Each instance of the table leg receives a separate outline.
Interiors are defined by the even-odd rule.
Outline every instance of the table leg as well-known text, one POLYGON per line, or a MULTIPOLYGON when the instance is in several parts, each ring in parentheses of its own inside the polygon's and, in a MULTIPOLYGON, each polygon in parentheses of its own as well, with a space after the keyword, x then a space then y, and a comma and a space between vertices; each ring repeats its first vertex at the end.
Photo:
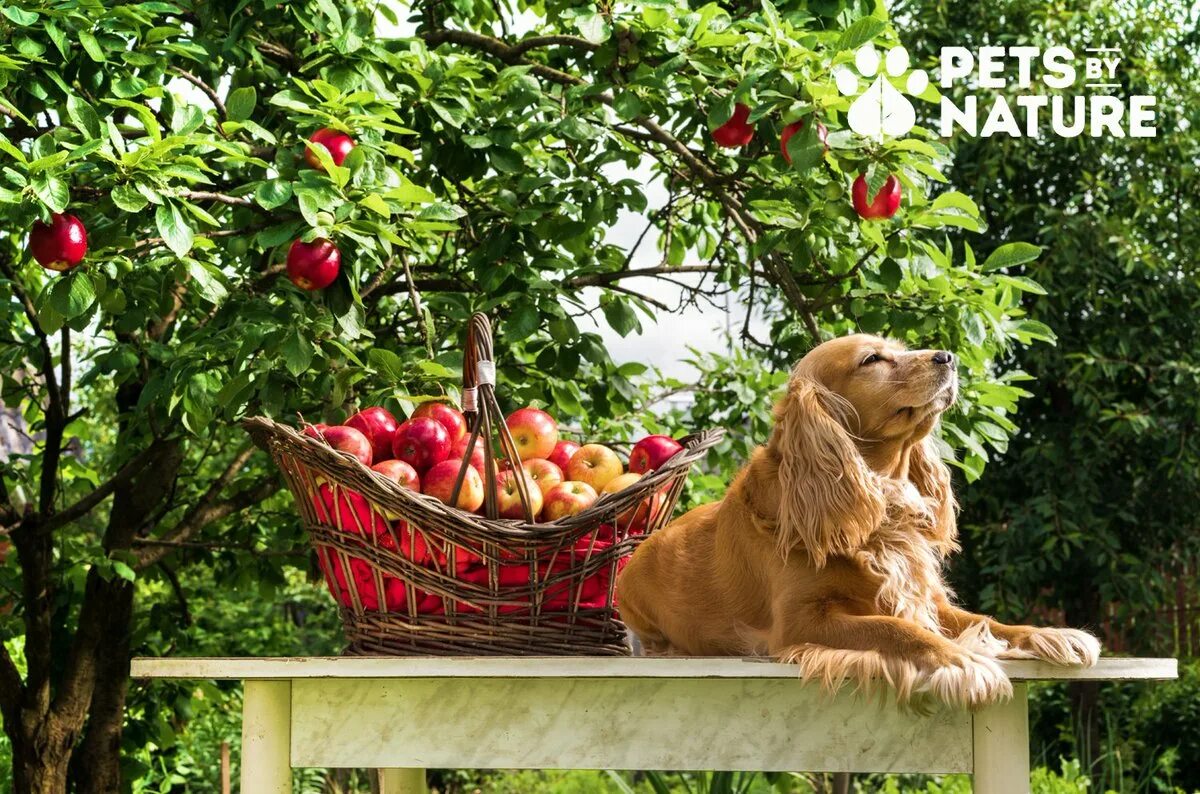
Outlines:
POLYGON ((1030 790, 1030 775, 1027 684, 1013 683, 1013 698, 1009 702, 986 707, 973 716, 974 794, 1028 794, 1030 790))
POLYGON ((379 770, 381 789, 380 794, 426 794, 427 790, 425 774, 425 769, 407 768, 390 768, 379 770))
POLYGON ((291 794, 290 736, 291 714, 291 685, 289 681, 249 680, 244 683, 241 764, 241 794, 291 794))

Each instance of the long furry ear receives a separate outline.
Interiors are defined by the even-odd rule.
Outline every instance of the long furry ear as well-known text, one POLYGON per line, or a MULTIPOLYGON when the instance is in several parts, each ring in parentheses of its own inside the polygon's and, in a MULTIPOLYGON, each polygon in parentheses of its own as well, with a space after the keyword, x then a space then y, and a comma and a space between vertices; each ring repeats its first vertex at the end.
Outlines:
POLYGON ((822 567, 829 556, 849 553, 858 548, 885 517, 886 500, 877 477, 866 464, 845 427, 830 411, 838 411, 835 396, 811 380, 796 376, 789 385, 787 394, 776 407, 774 431, 769 446, 777 456, 780 490, 778 541, 783 555, 800 544, 818 567, 822 567))
POLYGON ((951 472, 939 453, 933 437, 927 437, 909 450, 908 465, 908 477, 920 494, 933 504, 934 526, 932 540, 942 555, 958 550, 956 517, 957 505, 952 488, 951 472))

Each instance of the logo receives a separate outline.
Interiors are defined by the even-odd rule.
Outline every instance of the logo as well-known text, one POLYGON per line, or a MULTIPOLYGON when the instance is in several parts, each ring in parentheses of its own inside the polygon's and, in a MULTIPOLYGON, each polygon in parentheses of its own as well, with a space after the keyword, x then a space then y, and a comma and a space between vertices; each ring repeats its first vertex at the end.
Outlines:
POLYGON ((854 98, 847 113, 847 126, 858 135, 878 141, 908 134, 917 123, 916 110, 908 96, 940 101, 934 120, 940 137, 950 137, 957 129, 973 137, 1009 136, 1038 138, 1047 131, 1061 137, 1154 137, 1157 133, 1154 95, 1117 96, 1123 86, 1119 72, 1123 59, 1119 47, 1089 47, 1080 59, 1069 47, 984 46, 974 53, 964 47, 944 47, 940 54, 940 89, 948 89, 960 85, 968 89, 957 102, 930 89, 929 75, 921 68, 911 72, 908 50, 899 46, 889 49, 882 59, 871 43, 856 50, 853 67, 838 65, 833 74, 839 93, 854 98), (977 95, 973 90, 987 90, 987 95, 977 95), (868 86, 860 93, 864 80, 868 86))
MULTIPOLYGON (((906 135, 916 125, 916 112, 912 102, 892 84, 908 71, 910 63, 908 51, 900 46, 890 48, 882 60, 872 44, 866 44, 855 53, 855 70, 845 66, 837 67, 834 74, 836 85, 844 96, 859 96, 850 106, 846 121, 852 131, 865 137, 882 140, 885 135, 896 137, 906 135), (860 96, 859 75, 868 80, 874 79, 860 96)), ((913 96, 923 94, 929 85, 928 73, 919 69, 913 71, 904 82, 904 91, 913 96)))

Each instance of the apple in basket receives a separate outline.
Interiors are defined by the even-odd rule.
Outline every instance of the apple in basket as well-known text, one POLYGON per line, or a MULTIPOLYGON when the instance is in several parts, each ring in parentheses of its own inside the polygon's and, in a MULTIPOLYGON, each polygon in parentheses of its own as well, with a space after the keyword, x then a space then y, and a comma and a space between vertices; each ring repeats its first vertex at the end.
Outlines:
MULTIPOLYGON (((408 464, 402 461, 394 460, 386 460, 371 466, 372 470, 403 487, 420 492, 421 486, 419 477, 415 470, 408 464)), ((390 520, 397 520, 399 516, 388 511, 384 511, 385 516, 390 520)))
POLYGON ((469 512, 477 511, 484 504, 484 484, 479 472, 470 466, 466 467, 465 474, 456 502, 452 501, 454 487, 462 464, 461 460, 447 459, 433 465, 423 476, 423 492, 447 504, 469 512))
POLYGON ((552 453, 548 456, 547 460, 559 467, 559 469, 565 472, 572 456, 580 449, 581 445, 573 441, 563 439, 556 444, 552 453))
POLYGON ((543 519, 547 521, 552 521, 579 513, 594 503, 598 497, 595 489, 587 483, 576 481, 565 481, 551 488, 544 496, 543 519))
POLYGON ((554 418, 544 411, 529 406, 515 411, 507 417, 506 424, 517 448, 518 454, 522 461, 534 458, 547 458, 553 451, 559 440, 559 432, 554 418))
POLYGON ((322 440, 324 431, 328 429, 329 425, 322 423, 318 423, 314 424, 306 424, 302 430, 302 434, 311 438, 322 440))
POLYGON ((400 424, 395 433, 393 441, 393 450, 394 458, 408 463, 422 476, 430 467, 447 459, 450 453, 451 443, 448 432, 440 422, 426 417, 418 417, 406 421, 400 424))
MULTIPOLYGON (((634 506, 627 509, 617 516, 617 522, 620 527, 633 534, 639 534, 645 531, 652 519, 660 516, 665 507, 667 499, 666 494, 661 489, 643 499, 634 506)), ((643 474, 634 472, 630 472, 620 476, 609 482, 603 490, 602 494, 616 493, 632 485, 642 478, 643 474)))
POLYGON ((614 451, 600 444, 586 444, 573 455, 565 473, 567 480, 586 483, 596 490, 600 490, 610 481, 625 471, 620 459, 614 451))
POLYGON ((548 460, 539 458, 532 458, 522 463, 522 470, 536 483, 539 490, 543 495, 556 485, 564 480, 564 475, 562 469, 548 460))
POLYGON ((461 412, 446 403, 434 400, 421 403, 413 412, 410 418, 431 418, 443 425, 448 433, 452 444, 468 434, 468 427, 465 418, 461 412))
POLYGON ((496 496, 498 513, 501 518, 516 519, 524 519, 525 515, 518 484, 518 477, 524 477, 531 515, 536 520, 543 508, 543 493, 534 477, 523 470, 519 473, 515 470, 507 470, 499 473, 497 480, 497 492, 496 496))
POLYGON ((470 444, 471 438, 468 433, 452 444, 448 459, 460 461, 468 455, 468 446, 470 446, 470 464, 480 475, 484 474, 486 464, 485 449, 485 443, 481 438, 476 437, 474 444, 470 444))
POLYGON ((681 444, 673 438, 663 435, 652 435, 640 440, 632 449, 629 459, 629 472, 643 473, 654 471, 659 468, 683 448, 681 444))
POLYGON ((358 430, 367 438, 371 445, 373 452, 373 462, 378 463, 393 457, 393 438, 398 425, 394 416, 383 407, 371 407, 358 412, 345 421, 345 425, 358 430))
POLYGON ((333 449, 349 454, 365 465, 370 466, 372 462, 373 452, 371 445, 367 437, 357 429, 343 425, 328 427, 319 432, 320 437, 333 449))

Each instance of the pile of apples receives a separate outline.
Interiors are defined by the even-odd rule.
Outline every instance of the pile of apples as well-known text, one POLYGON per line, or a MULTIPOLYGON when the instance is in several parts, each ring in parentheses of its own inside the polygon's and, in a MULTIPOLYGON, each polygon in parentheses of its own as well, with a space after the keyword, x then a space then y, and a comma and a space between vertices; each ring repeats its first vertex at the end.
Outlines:
MULTIPOLYGON (((893 173, 874 196, 869 196, 869 189, 865 174, 861 174, 856 177, 851 190, 853 207, 860 217, 866 220, 887 220, 895 215, 901 203, 902 193, 900 181, 893 173)), ((749 122, 750 107, 742 103, 737 103, 729 120, 711 131, 712 139, 722 148, 739 148, 753 141, 755 132, 754 125, 749 122)), ((780 145, 782 155, 789 165, 792 161, 787 146, 789 139, 803 128, 805 121, 801 119, 785 126, 782 131, 780 145)), ((824 146, 824 152, 828 151, 828 129, 817 120, 817 137, 824 146)))
MULTIPOLYGON (((339 426, 307 425, 302 432, 352 457, 393 482, 468 512, 482 512, 485 502, 485 442, 478 439, 472 446, 465 417, 449 403, 425 401, 402 423, 384 408, 372 407, 356 413, 339 426), (452 494, 463 460, 469 461, 457 499, 452 494)), ((529 406, 513 412, 505 421, 520 458, 519 465, 497 462, 495 503, 501 518, 525 519, 518 482, 523 479, 534 521, 554 521, 584 511, 604 494, 619 492, 661 466, 683 448, 669 436, 651 435, 639 441, 630 452, 628 472, 618 453, 601 444, 580 444, 561 438, 555 419, 546 412, 529 406)), ((376 545, 395 551, 412 562, 454 574, 461 580, 487 586, 489 571, 478 550, 440 544, 398 516, 380 514, 359 493, 330 485, 318 477, 318 493, 314 499, 318 520, 352 533, 367 535, 376 545)), ((605 524, 550 561, 537 563, 541 580, 551 582, 542 596, 544 610, 564 610, 573 597, 585 608, 606 607, 612 566, 603 566, 576 586, 567 575, 578 562, 611 546, 617 539, 614 526, 605 524)), ((663 487, 616 516, 616 524, 630 534, 642 534, 666 510, 667 496, 663 487)), ((377 610, 381 604, 378 580, 368 563, 353 558, 348 561, 364 609, 377 610)), ((334 598, 347 607, 352 603, 340 559, 331 552, 318 558, 334 598)), ((531 580, 530 563, 514 552, 511 563, 499 565, 499 584, 507 589, 527 586, 531 580)), ((393 576, 383 576, 382 602, 390 612, 404 611, 409 596, 404 584, 393 576)), ((417 591, 416 611, 425 615, 444 611, 441 597, 417 591)), ((529 610, 529 603, 499 606, 500 613, 529 610)), ((457 612, 478 612, 471 604, 458 603, 457 612)))

